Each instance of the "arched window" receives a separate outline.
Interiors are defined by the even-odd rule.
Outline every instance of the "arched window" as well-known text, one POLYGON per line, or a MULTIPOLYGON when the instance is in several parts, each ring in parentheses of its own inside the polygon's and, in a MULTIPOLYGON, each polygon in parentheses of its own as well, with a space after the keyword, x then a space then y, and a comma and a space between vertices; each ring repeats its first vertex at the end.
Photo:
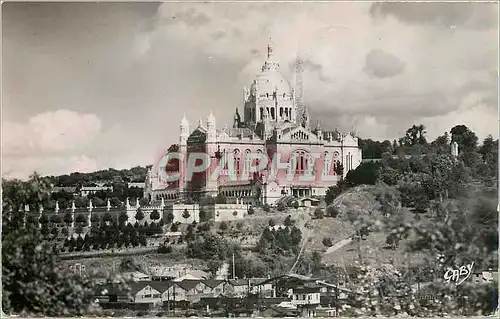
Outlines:
POLYGON ((241 162, 240 155, 240 151, 237 149, 236 148, 233 152, 235 160, 235 165, 236 175, 238 176, 240 175, 240 171, 241 165, 240 167, 241 162))
POLYGON ((252 150, 248 149, 245 152, 245 159, 244 157, 245 165, 244 171, 247 175, 250 170, 252 159, 250 155, 252 150))
POLYGON ((260 109, 260 119, 262 120, 263 119, 263 115, 264 109, 262 106, 260 109))
POLYGON ((309 161, 309 156, 306 152, 301 150, 302 151, 297 151, 294 153, 295 167, 295 173, 299 175, 305 175, 303 174, 312 168, 308 167, 309 161))

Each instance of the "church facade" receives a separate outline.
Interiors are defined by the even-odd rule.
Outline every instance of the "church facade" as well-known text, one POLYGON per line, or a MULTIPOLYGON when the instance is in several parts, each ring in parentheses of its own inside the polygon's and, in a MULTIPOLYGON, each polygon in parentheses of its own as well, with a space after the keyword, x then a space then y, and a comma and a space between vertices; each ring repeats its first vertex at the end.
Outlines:
POLYGON ((268 44, 267 59, 249 89, 244 88, 244 102, 242 116, 237 108, 232 127, 217 128, 215 117, 210 113, 205 124, 200 120, 193 129, 185 116, 181 119, 178 151, 184 155, 178 164, 178 171, 185 172, 189 155, 195 152, 208 154, 211 162, 210 167, 221 167, 217 178, 210 178, 210 170, 196 174, 189 181, 183 177, 177 182, 168 184, 162 181, 165 165, 158 164, 153 166, 147 174, 144 196, 152 201, 167 200, 174 201, 223 194, 229 203, 241 203, 250 205, 273 204, 284 196, 305 197, 313 197, 324 196, 327 188, 337 183, 349 170, 354 170, 362 161, 362 152, 358 145, 358 139, 354 132, 341 133, 337 130, 331 131, 322 130, 319 123, 311 127, 307 108, 303 107, 296 91, 284 77, 275 58, 273 45, 268 44), (268 166, 257 174, 240 178, 245 174, 249 174, 248 167, 256 163, 251 163, 250 154, 266 155, 270 160, 268 166), (287 162, 290 166, 271 174, 271 159, 277 159, 282 163, 287 162), (227 172, 232 169, 233 177, 227 172))

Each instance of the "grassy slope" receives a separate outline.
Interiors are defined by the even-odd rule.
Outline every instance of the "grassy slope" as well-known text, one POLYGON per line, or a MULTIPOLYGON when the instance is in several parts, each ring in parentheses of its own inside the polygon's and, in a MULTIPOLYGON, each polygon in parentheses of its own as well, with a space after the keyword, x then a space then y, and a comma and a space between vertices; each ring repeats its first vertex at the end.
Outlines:
MULTIPOLYGON (((212 232, 223 234, 226 238, 239 244, 244 248, 249 248, 256 244, 264 228, 269 226, 269 220, 273 219, 276 225, 283 224, 286 217, 291 214, 296 226, 300 228, 303 234, 303 240, 307 240, 305 248, 306 253, 314 251, 324 253, 327 249, 322 242, 324 238, 330 238, 333 244, 350 237, 354 234, 354 228, 347 216, 347 211, 353 211, 362 214, 370 214, 378 215, 380 207, 374 196, 378 186, 361 186, 349 190, 336 200, 335 205, 339 208, 340 214, 336 218, 326 217, 322 219, 312 219, 314 209, 301 208, 296 210, 290 209, 284 212, 273 211, 269 213, 258 211, 247 219, 243 221, 228 222, 229 229, 223 232, 219 230, 220 223, 216 223, 212 228, 212 232)), ((394 257, 395 265, 407 265, 408 261, 413 264, 422 258, 422 256, 405 254, 406 247, 404 241, 395 252, 385 248, 386 234, 371 232, 366 241, 361 241, 361 249, 363 258, 371 263, 387 263, 394 257)), ((165 255, 151 254, 133 257, 137 264, 145 266, 155 264, 171 265, 177 263, 194 264, 203 269, 206 263, 199 260, 187 260, 179 252, 172 255, 165 255)), ((324 264, 349 265, 358 260, 357 243, 351 242, 334 252, 324 255, 322 260, 324 264)), ((91 267, 96 268, 103 272, 112 269, 113 261, 118 269, 122 257, 107 257, 103 258, 91 258, 64 262, 70 264, 80 262, 91 267)), ((404 211, 406 218, 413 218, 411 213, 404 211)))

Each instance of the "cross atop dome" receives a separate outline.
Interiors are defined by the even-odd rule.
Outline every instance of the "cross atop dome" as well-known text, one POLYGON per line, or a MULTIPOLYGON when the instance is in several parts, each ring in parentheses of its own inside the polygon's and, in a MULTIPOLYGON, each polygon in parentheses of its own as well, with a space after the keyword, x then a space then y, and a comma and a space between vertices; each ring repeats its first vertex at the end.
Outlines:
POLYGON ((267 46, 268 50, 268 59, 271 59, 274 54, 274 48, 271 37, 269 39, 268 48, 267 46))
POLYGON ((267 48, 267 59, 264 64, 262 68, 262 71, 274 71, 278 69, 279 69, 279 64, 274 58, 275 52, 273 43, 271 38, 269 38, 269 40, 267 48))

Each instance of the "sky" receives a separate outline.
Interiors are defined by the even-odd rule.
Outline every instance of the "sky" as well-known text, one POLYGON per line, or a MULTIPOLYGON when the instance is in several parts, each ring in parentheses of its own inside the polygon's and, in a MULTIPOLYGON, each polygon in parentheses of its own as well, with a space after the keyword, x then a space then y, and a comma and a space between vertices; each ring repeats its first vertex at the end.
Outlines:
POLYGON ((353 127, 361 138, 393 140, 404 135, 405 130, 415 124, 425 124, 428 138, 433 139, 459 124, 467 125, 482 139, 489 134, 498 137, 498 5, 493 3, 374 3, 367 2, 296 3, 2 3, 3 56, 2 85, 2 169, 4 177, 25 178, 35 170, 44 175, 64 174, 75 171, 88 172, 111 167, 118 169, 153 163, 158 154, 178 141, 180 119, 185 113, 193 128, 201 117, 204 122, 211 111, 217 119, 217 126, 231 125, 235 110, 243 108, 243 87, 250 85, 265 59, 268 41, 271 37, 284 75, 294 84, 294 61, 299 54, 304 61, 303 87, 305 104, 309 107, 312 124, 319 119, 322 127, 350 131, 353 127))

